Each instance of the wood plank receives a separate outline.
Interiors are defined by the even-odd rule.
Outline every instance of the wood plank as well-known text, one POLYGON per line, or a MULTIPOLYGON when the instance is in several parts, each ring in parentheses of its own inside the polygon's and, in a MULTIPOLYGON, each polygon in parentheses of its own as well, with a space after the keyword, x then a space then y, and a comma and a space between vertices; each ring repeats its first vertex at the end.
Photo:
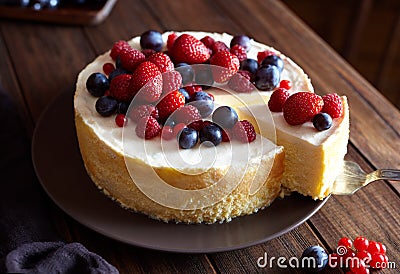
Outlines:
POLYGON ((85 64, 95 56, 88 42, 80 28, 76 28, 59 26, 52 26, 41 24, 33 24, 10 22, 5 22, 0 25, 8 49, 23 96, 27 103, 30 112, 35 122, 44 108, 50 100, 61 92, 74 90, 78 72, 83 68, 85 64))

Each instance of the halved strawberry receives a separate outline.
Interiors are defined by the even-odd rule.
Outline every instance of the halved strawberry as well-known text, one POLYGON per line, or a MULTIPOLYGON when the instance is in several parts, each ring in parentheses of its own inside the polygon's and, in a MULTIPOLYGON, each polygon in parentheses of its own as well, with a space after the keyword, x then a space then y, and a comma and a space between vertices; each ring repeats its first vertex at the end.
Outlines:
POLYGON ((174 65, 169 56, 166 54, 162 52, 157 52, 148 57, 147 60, 155 64, 159 69, 161 73, 174 70, 174 65))
POLYGON ((315 115, 321 112, 324 103, 322 97, 316 94, 309 92, 299 92, 291 95, 286 101, 283 106, 283 114, 286 121, 291 125, 299 125, 311 120, 315 115))
POLYGON ((132 78, 130 83, 130 87, 133 91, 137 93, 136 97, 138 100, 147 102, 151 103, 156 101, 160 98, 162 91, 162 75, 158 68, 154 63, 147 61, 141 63, 133 73, 132 78))
POLYGON ((238 57, 228 51, 220 51, 216 53, 215 53, 210 60, 210 64, 219 67, 212 67, 213 77, 214 75, 214 80, 218 83, 222 83, 230 79, 239 69, 240 63, 238 57))
POLYGON ((177 38, 174 43, 171 52, 171 54, 175 63, 180 63, 197 64, 206 62, 210 57, 209 51, 205 45, 200 41, 193 36, 188 34, 183 34, 177 38))

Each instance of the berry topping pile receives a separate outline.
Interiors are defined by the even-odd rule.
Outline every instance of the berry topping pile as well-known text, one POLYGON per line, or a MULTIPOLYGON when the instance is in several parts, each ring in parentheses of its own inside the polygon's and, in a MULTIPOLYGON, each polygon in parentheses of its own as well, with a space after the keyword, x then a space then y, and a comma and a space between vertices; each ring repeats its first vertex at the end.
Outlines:
POLYGON ((247 58, 247 53, 251 46, 251 39, 244 35, 234 36, 229 46, 208 36, 204 37, 200 40, 189 34, 170 33, 165 44, 161 33, 150 29, 140 36, 140 49, 133 48, 127 41, 121 41, 115 42, 110 51, 111 60, 102 65, 102 72, 96 72, 89 76, 86 83, 87 90, 93 96, 98 98, 95 105, 96 110, 100 115, 105 117, 115 115, 115 123, 117 127, 122 127, 131 122, 135 123, 135 132, 138 137, 145 139, 151 139, 159 136, 165 140, 177 139, 180 147, 184 149, 191 148, 200 142, 207 146, 215 146, 223 142, 235 140, 245 143, 253 142, 256 138, 256 133, 252 124, 247 120, 240 121, 235 110, 227 105, 215 109, 214 96, 205 90, 215 83, 225 84, 237 92, 250 92, 255 89, 253 85, 256 73, 261 75, 260 86, 268 84, 268 89, 274 89, 279 83, 279 76, 275 77, 273 83, 264 84, 271 79, 259 72, 259 68, 272 67, 279 75, 284 66, 282 60, 276 56, 270 60, 262 60, 264 64, 260 64, 256 60, 247 58), (192 64, 209 64, 214 65, 193 68, 192 64), (126 112, 133 101, 130 113, 126 112))

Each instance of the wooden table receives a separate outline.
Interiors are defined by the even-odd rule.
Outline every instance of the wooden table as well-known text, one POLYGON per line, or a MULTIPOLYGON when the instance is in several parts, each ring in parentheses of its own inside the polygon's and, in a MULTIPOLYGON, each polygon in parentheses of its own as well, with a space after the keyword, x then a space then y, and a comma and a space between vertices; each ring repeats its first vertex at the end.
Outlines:
MULTIPOLYGON (((138 35, 149 29, 163 30, 204 30, 236 34, 245 33, 261 42, 275 47, 285 53, 301 66, 311 78, 317 93, 322 94, 334 91, 348 96, 351 110, 351 133, 347 159, 357 161, 367 172, 379 168, 400 168, 400 112, 322 40, 280 2, 272 0, 237 0, 233 1, 215 0, 196 1, 154 0, 145 1, 133 0, 119 0, 109 18, 103 24, 88 27, 53 25, 6 20, 0 20, 0 81, 16 102, 30 136, 43 109, 54 97, 63 92, 73 92, 78 72, 97 55, 109 49, 114 41, 125 39, 138 35)), ((51 203, 54 223, 65 241, 79 241, 92 251, 98 253, 124 273, 248 273, 268 271, 257 266, 257 259, 266 252, 270 256, 289 258, 300 255, 307 246, 318 244, 332 252, 343 235, 352 238, 361 235, 382 242, 387 246, 389 259, 396 263, 397 269, 385 270, 381 273, 398 273, 400 269, 400 183, 382 181, 373 184, 351 196, 334 196, 308 221, 286 234, 268 242, 240 250, 211 254, 177 254, 143 249, 114 241, 92 231, 72 219, 51 203)), ((332 273, 342 273, 340 269, 332 269, 332 273)), ((274 264, 274 273, 280 269, 274 264)))

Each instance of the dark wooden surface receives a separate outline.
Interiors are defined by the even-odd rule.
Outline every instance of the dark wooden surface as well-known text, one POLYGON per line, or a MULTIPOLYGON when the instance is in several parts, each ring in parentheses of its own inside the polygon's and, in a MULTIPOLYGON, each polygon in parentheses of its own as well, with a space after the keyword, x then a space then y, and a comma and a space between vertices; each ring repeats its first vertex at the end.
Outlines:
MULTIPOLYGON (((81 69, 97 55, 109 49, 114 41, 139 35, 149 29, 164 30, 199 30, 234 33, 245 33, 257 40, 280 49, 301 66, 311 78, 317 93, 322 94, 334 91, 348 96, 351 110, 351 134, 347 158, 356 161, 367 171, 379 168, 400 168, 400 112, 392 105, 358 73, 279 1, 271 0, 233 0, 178 1, 172 0, 157 1, 119 0, 107 21, 95 27, 75 27, 0 19, 0 81, 18 105, 18 111, 24 119, 28 136, 32 136, 35 124, 44 108, 55 96, 65 91, 73 91, 77 75, 81 69)), ((302 272, 294 269, 262 269, 257 267, 257 259, 267 251, 268 256, 298 257, 307 246, 318 244, 330 251, 334 250, 339 239, 343 236, 354 238, 360 234, 383 243, 387 245, 389 260, 396 262, 396 269, 380 271, 384 273, 399 273, 400 269, 400 183, 380 181, 371 185, 351 196, 332 197, 310 220, 288 233, 269 242, 241 250, 212 254, 198 254, 194 255, 167 253, 143 249, 117 242, 94 232, 74 221, 51 203, 52 221, 66 241, 79 241, 92 251, 98 253, 119 269, 121 273, 207 273, 302 272)), ((331 273, 342 273, 338 268, 325 271, 331 273)))

